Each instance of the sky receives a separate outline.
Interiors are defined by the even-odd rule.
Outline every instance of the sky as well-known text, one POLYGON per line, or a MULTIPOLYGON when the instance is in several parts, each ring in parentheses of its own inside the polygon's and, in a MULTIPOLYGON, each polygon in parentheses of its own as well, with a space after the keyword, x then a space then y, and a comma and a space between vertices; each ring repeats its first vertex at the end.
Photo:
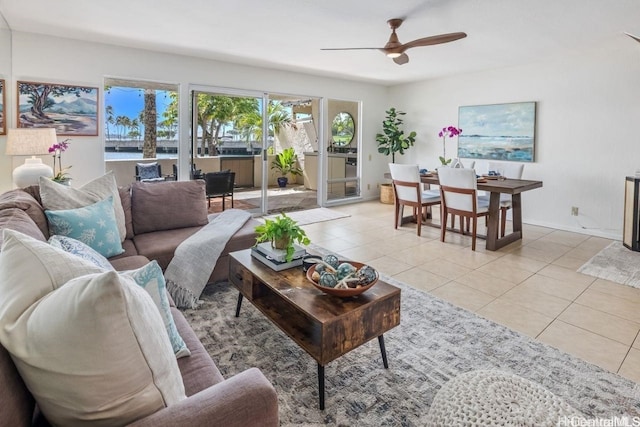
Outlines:
MULTIPOLYGON (((109 91, 105 91, 105 106, 112 105, 114 112, 114 116, 118 116, 123 115, 133 119, 138 117, 144 106, 144 96, 142 90, 125 87, 114 87, 112 86, 109 91)), ((157 113, 158 121, 163 120, 163 114, 171 100, 167 91, 157 91, 156 101, 157 105, 157 113)))

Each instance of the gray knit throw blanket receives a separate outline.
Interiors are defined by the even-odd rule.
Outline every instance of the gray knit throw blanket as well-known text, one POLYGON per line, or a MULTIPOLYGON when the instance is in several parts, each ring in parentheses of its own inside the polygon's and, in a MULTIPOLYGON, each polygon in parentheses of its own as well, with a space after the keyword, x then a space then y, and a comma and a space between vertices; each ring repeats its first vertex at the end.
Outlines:
POLYGON ((209 223, 196 233, 185 240, 177 247, 173 258, 164 273, 167 289, 174 300, 177 307, 182 308, 196 308, 199 297, 204 289, 217 261, 230 238, 242 227, 251 216, 248 212, 237 209, 228 209, 214 217, 209 215, 209 223))

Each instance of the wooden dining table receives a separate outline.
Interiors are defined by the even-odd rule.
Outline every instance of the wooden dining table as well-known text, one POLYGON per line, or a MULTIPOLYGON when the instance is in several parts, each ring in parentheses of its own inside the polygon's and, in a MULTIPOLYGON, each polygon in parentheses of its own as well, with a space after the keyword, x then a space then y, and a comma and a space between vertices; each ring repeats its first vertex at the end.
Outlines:
MULTIPOLYGON (((494 251, 522 238, 522 212, 521 193, 538 188, 543 187, 543 182, 535 180, 509 179, 497 179, 479 178, 477 185, 477 189, 481 191, 486 191, 490 193, 489 213, 486 240, 486 249, 494 251), (510 194, 512 197, 512 233, 507 234, 503 237, 499 237, 499 225, 500 193, 510 194)), ((437 175, 431 174, 421 175, 421 183, 428 184, 438 185, 439 181, 437 175)))

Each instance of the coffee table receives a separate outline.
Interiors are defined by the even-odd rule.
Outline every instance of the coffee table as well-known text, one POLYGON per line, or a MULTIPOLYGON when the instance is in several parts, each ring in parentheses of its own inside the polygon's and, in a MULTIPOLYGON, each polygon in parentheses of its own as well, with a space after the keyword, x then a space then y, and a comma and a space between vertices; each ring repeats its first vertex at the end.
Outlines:
POLYGON ((328 295, 315 288, 307 279, 301 266, 277 272, 251 256, 251 249, 229 253, 229 280, 239 291, 235 317, 239 316, 243 298, 247 299, 290 338, 317 361, 319 408, 324 409, 325 388, 324 383, 324 369, 327 364, 372 339, 378 337, 384 367, 388 369, 388 364, 383 333, 400 324, 400 289, 380 280, 371 288, 357 297, 341 298, 328 295))

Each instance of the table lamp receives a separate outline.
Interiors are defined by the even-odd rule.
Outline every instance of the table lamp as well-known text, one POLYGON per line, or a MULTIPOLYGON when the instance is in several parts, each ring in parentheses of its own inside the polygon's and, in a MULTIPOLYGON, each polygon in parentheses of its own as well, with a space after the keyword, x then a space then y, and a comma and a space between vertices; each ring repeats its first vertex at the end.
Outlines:
POLYGON ((29 155, 33 157, 25 159, 25 163, 14 169, 13 174, 13 182, 19 188, 26 187, 32 185, 37 185, 40 176, 53 177, 53 171, 51 167, 43 163, 41 158, 34 157, 36 156, 50 153, 47 149, 57 142, 55 129, 51 128, 12 128, 8 129, 6 150, 5 154, 9 156, 25 156, 29 155))

